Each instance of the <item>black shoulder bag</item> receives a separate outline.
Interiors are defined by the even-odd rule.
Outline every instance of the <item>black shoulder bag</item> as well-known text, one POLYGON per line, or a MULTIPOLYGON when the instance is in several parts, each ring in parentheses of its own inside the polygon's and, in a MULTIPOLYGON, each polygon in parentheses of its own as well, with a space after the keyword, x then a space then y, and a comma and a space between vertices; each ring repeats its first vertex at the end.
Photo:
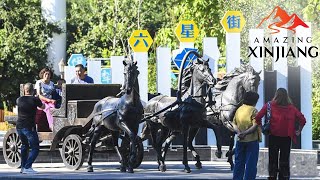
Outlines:
POLYGON ((262 133, 265 135, 269 135, 270 131, 270 127, 271 111, 271 105, 270 100, 267 104, 267 113, 264 125, 262 125, 262 133))

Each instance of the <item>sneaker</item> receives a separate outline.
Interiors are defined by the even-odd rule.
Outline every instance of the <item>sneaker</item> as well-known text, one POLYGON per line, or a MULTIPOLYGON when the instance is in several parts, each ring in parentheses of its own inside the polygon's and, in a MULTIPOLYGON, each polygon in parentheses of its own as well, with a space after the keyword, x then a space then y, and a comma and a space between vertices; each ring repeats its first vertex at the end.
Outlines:
POLYGON ((31 168, 27 168, 29 169, 24 169, 22 173, 25 174, 35 174, 39 173, 31 168))
POLYGON ((21 168, 20 171, 20 173, 23 173, 24 168, 21 168))

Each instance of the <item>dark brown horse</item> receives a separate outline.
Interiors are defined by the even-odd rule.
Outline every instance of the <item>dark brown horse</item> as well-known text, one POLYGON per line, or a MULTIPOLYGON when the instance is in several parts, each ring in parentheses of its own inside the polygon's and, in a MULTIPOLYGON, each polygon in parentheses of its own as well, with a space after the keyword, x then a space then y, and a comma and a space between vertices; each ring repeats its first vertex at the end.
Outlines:
POLYGON ((178 98, 161 95, 151 99, 147 104, 145 108, 145 112, 150 114, 162 112, 146 121, 151 134, 152 144, 157 153, 157 158, 159 166, 159 170, 164 171, 166 170, 166 166, 164 162, 167 150, 172 141, 178 134, 183 133, 183 162, 186 172, 191 172, 188 162, 187 155, 187 145, 197 160, 197 166, 201 167, 200 159, 192 144, 192 140, 193 140, 200 127, 208 127, 213 126, 206 120, 206 109, 205 107, 208 88, 206 87, 215 85, 215 80, 208 65, 208 61, 201 59, 199 55, 195 53, 199 58, 196 60, 180 74, 181 80, 179 81, 181 86, 180 90, 183 95, 181 99, 181 94, 178 94, 178 98), (166 142, 164 149, 161 156, 162 143, 166 142), (161 130, 160 136, 158 133, 160 128, 161 130), (171 106, 171 108, 167 109, 166 108, 171 106))
POLYGON ((99 139, 102 132, 106 131, 110 132, 113 138, 113 142, 115 149, 120 157, 121 164, 120 168, 121 172, 125 172, 128 166, 128 172, 133 173, 134 164, 136 160, 137 147, 137 136, 139 124, 143 114, 143 107, 140 100, 138 78, 139 73, 137 65, 136 67, 137 62, 130 61, 123 61, 124 67, 125 82, 123 88, 123 94, 120 98, 108 97, 105 98, 96 103, 93 112, 89 115, 93 117, 93 126, 94 128, 93 133, 89 133, 91 137, 88 160, 88 172, 93 172, 92 160, 94 149, 96 144, 99 139), (125 132, 128 136, 130 140, 130 150, 129 159, 127 160, 125 156, 120 152, 118 148, 118 144, 119 132, 125 132))

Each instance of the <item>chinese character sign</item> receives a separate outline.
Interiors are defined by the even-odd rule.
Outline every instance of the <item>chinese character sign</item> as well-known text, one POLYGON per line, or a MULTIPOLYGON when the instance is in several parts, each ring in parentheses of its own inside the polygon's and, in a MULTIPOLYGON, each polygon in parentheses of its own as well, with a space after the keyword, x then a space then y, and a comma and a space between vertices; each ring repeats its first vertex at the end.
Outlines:
POLYGON ((184 38, 193 38, 194 36, 194 28, 193 24, 182 24, 182 28, 181 37, 184 38))
POLYGON ((240 29, 240 16, 236 16, 232 15, 233 16, 228 16, 227 18, 228 28, 231 29, 236 28, 240 29))
POLYGON ((150 35, 147 30, 134 30, 129 39, 129 43, 134 52, 147 52, 151 45, 153 41, 150 35))
POLYGON ((178 25, 175 30, 175 33, 178 38, 180 42, 194 42, 197 37, 199 33, 199 30, 197 26, 194 21, 190 21, 184 20, 186 21, 180 21, 178 25))
POLYGON ((244 17, 243 16, 241 11, 227 11, 223 17, 221 21, 221 23, 223 27, 227 33, 240 33, 242 30, 246 22, 244 17))

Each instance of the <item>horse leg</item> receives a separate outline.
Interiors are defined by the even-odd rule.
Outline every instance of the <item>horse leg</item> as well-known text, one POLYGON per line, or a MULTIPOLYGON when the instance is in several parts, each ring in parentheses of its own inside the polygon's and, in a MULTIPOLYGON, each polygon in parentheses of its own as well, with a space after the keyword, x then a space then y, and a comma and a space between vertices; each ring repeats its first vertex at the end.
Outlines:
POLYGON ((199 128, 191 128, 189 132, 188 142, 188 146, 191 151, 194 158, 196 159, 197 163, 195 165, 197 169, 201 169, 202 168, 202 164, 200 160, 200 156, 198 154, 195 150, 194 146, 193 146, 192 142, 198 132, 199 128))
POLYGON ((234 149, 233 151, 234 143, 234 137, 235 137, 234 133, 230 132, 230 136, 229 147, 229 149, 227 153, 226 152, 227 162, 229 162, 230 166, 230 169, 233 170, 234 166, 233 159, 234 149))
POLYGON ((117 131, 111 131, 113 144, 118 156, 119 156, 120 162, 121 163, 120 170, 122 172, 126 172, 126 168, 125 161, 123 157, 123 156, 119 150, 118 142, 119 136, 119 132, 117 131))
POLYGON ((132 130, 130 130, 128 126, 127 127, 126 123, 122 122, 120 124, 120 128, 128 134, 130 141, 130 157, 128 163, 128 173, 133 173, 133 164, 136 158, 136 134, 134 134, 132 130))
POLYGON ((169 137, 165 140, 165 146, 162 153, 162 157, 165 159, 167 152, 173 140, 176 138, 177 134, 176 132, 172 132, 169 137))
POLYGON ((221 143, 221 138, 219 138, 219 133, 218 135, 219 131, 218 132, 217 127, 216 125, 212 125, 212 124, 208 122, 207 125, 208 128, 212 129, 214 133, 216 138, 217 150, 215 153, 215 155, 217 158, 221 158, 222 157, 222 153, 221 146, 222 148, 221 143))
POLYGON ((152 126, 153 125, 149 124, 150 126, 149 126, 151 134, 152 146, 155 151, 156 151, 157 155, 158 170, 163 172, 163 170, 159 167, 161 167, 163 163, 162 163, 163 161, 161 155, 161 144, 162 146, 161 142, 158 142, 157 140, 157 136, 158 128, 157 130, 156 126, 152 126))
POLYGON ((217 132, 215 128, 213 129, 211 130, 213 130, 215 134, 216 140, 217 152, 216 150, 215 154, 217 158, 221 158, 222 157, 221 138, 219 138, 219 135, 215 132, 217 132))
POLYGON ((165 145, 162 152, 163 164, 162 168, 164 169, 161 171, 166 171, 166 165, 164 163, 167 153, 168 150, 173 140, 176 138, 177 134, 176 132, 171 132, 170 136, 166 138, 165 143, 165 145))
POLYGON ((191 170, 188 164, 187 150, 188 138, 190 127, 187 125, 183 125, 183 165, 185 166, 184 170, 185 172, 190 173, 191 171, 191 170))
POLYGON ((97 142, 100 137, 102 131, 104 127, 105 126, 99 125, 101 126, 96 126, 94 130, 93 136, 91 140, 91 142, 89 146, 88 164, 87 171, 89 172, 93 172, 93 168, 92 163, 93 154, 95 147, 95 146, 97 142))
POLYGON ((141 133, 141 140, 144 141, 148 139, 149 138, 151 133, 150 132, 150 126, 146 121, 143 125, 143 127, 141 133))

